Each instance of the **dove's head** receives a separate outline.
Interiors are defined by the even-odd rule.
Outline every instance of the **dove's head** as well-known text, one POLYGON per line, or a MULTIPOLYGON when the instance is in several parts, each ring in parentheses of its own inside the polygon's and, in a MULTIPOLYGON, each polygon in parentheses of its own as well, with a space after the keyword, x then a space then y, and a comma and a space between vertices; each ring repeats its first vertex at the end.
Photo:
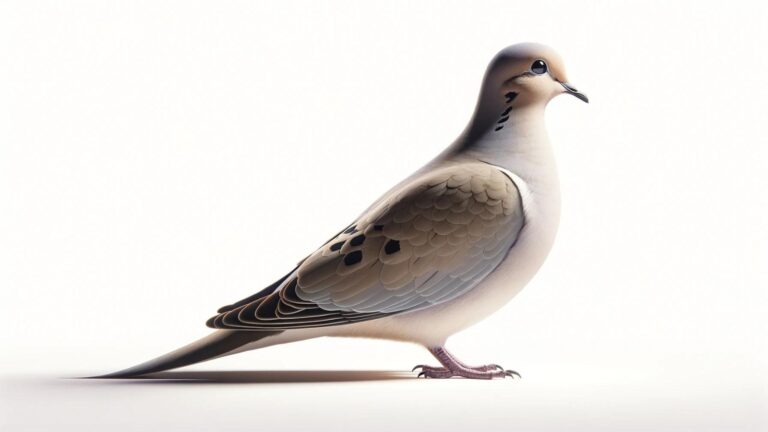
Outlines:
POLYGON ((502 50, 493 58, 486 72, 475 112, 460 141, 464 143, 471 143, 482 137, 508 140, 522 136, 531 136, 533 128, 543 129, 544 109, 549 101, 560 94, 570 94, 583 101, 588 102, 587 96, 578 91, 567 79, 563 62, 559 55, 552 49, 543 45, 531 43, 523 43, 510 46, 502 50))
POLYGON ((544 105, 557 95, 564 94, 570 94, 587 103, 589 99, 568 82, 563 62, 559 55, 549 47, 540 44, 530 43, 523 43, 510 46, 498 53, 490 63, 485 77, 483 97, 498 98, 505 103, 513 106, 534 105, 544 105))

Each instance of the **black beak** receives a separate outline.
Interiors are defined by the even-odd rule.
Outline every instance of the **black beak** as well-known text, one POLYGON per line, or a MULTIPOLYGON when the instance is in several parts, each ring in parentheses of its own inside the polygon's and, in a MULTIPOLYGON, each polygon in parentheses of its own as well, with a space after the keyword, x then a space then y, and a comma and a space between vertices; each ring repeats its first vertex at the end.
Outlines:
POLYGON ((575 88, 568 84, 569 83, 560 82, 561 85, 565 88, 566 92, 566 93, 570 94, 587 103, 589 103, 588 97, 584 94, 580 92, 575 88))

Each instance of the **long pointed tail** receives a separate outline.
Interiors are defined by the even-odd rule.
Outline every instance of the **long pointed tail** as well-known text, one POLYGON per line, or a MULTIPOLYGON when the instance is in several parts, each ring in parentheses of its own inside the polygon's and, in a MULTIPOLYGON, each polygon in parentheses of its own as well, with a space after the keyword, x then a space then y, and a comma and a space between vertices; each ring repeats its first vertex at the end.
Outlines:
POLYGON ((134 377, 190 365, 226 355, 249 343, 280 333, 280 331, 254 331, 220 330, 210 335, 160 357, 120 371, 91 378, 125 378, 134 377))

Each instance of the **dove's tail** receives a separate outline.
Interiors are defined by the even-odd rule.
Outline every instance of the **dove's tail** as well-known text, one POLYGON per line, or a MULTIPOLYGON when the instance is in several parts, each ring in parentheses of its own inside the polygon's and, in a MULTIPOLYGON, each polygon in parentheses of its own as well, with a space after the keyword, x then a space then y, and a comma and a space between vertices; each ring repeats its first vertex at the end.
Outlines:
POLYGON ((232 354, 245 345, 282 332, 278 331, 254 331, 220 330, 210 335, 160 357, 120 371, 91 378, 129 378, 181 367, 232 354))

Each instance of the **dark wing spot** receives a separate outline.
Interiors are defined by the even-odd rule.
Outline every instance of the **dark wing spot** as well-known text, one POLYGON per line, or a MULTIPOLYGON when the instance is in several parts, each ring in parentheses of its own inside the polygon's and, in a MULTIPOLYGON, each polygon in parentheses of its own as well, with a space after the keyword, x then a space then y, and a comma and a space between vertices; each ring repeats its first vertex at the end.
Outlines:
POLYGON ((400 242, 397 240, 390 240, 386 243, 384 251, 388 255, 390 255, 400 251, 400 242))
POLYGON ((502 125, 503 126, 499 126, 495 128, 495 131, 499 131, 499 130, 503 129, 504 126, 502 125))
POLYGON ((500 124, 506 122, 509 118, 510 117, 506 116, 498 120, 500 121, 496 122, 500 124))
POLYGON ((360 262, 362 259, 362 252, 358 250, 359 251, 353 251, 346 255, 344 259, 344 263, 349 266, 349 265, 353 265, 360 262))
POLYGON ((384 225, 376 224, 378 225, 374 225, 374 230, 377 231, 382 231, 384 229, 384 225))
POLYGON ((365 240, 365 235, 361 234, 355 237, 350 240, 350 244, 353 246, 358 246, 362 244, 365 240))
POLYGON ((356 225, 351 225, 351 226, 347 228, 344 232, 344 233, 348 234, 352 233, 356 231, 356 225))
POLYGON ((345 242, 343 241, 339 241, 341 242, 334 243, 334 244, 330 246, 330 250, 332 251, 336 251, 339 250, 343 246, 345 242))
POLYGON ((513 107, 509 106, 511 107, 507 107, 501 114, 501 116, 505 116, 509 114, 513 108, 513 107))

